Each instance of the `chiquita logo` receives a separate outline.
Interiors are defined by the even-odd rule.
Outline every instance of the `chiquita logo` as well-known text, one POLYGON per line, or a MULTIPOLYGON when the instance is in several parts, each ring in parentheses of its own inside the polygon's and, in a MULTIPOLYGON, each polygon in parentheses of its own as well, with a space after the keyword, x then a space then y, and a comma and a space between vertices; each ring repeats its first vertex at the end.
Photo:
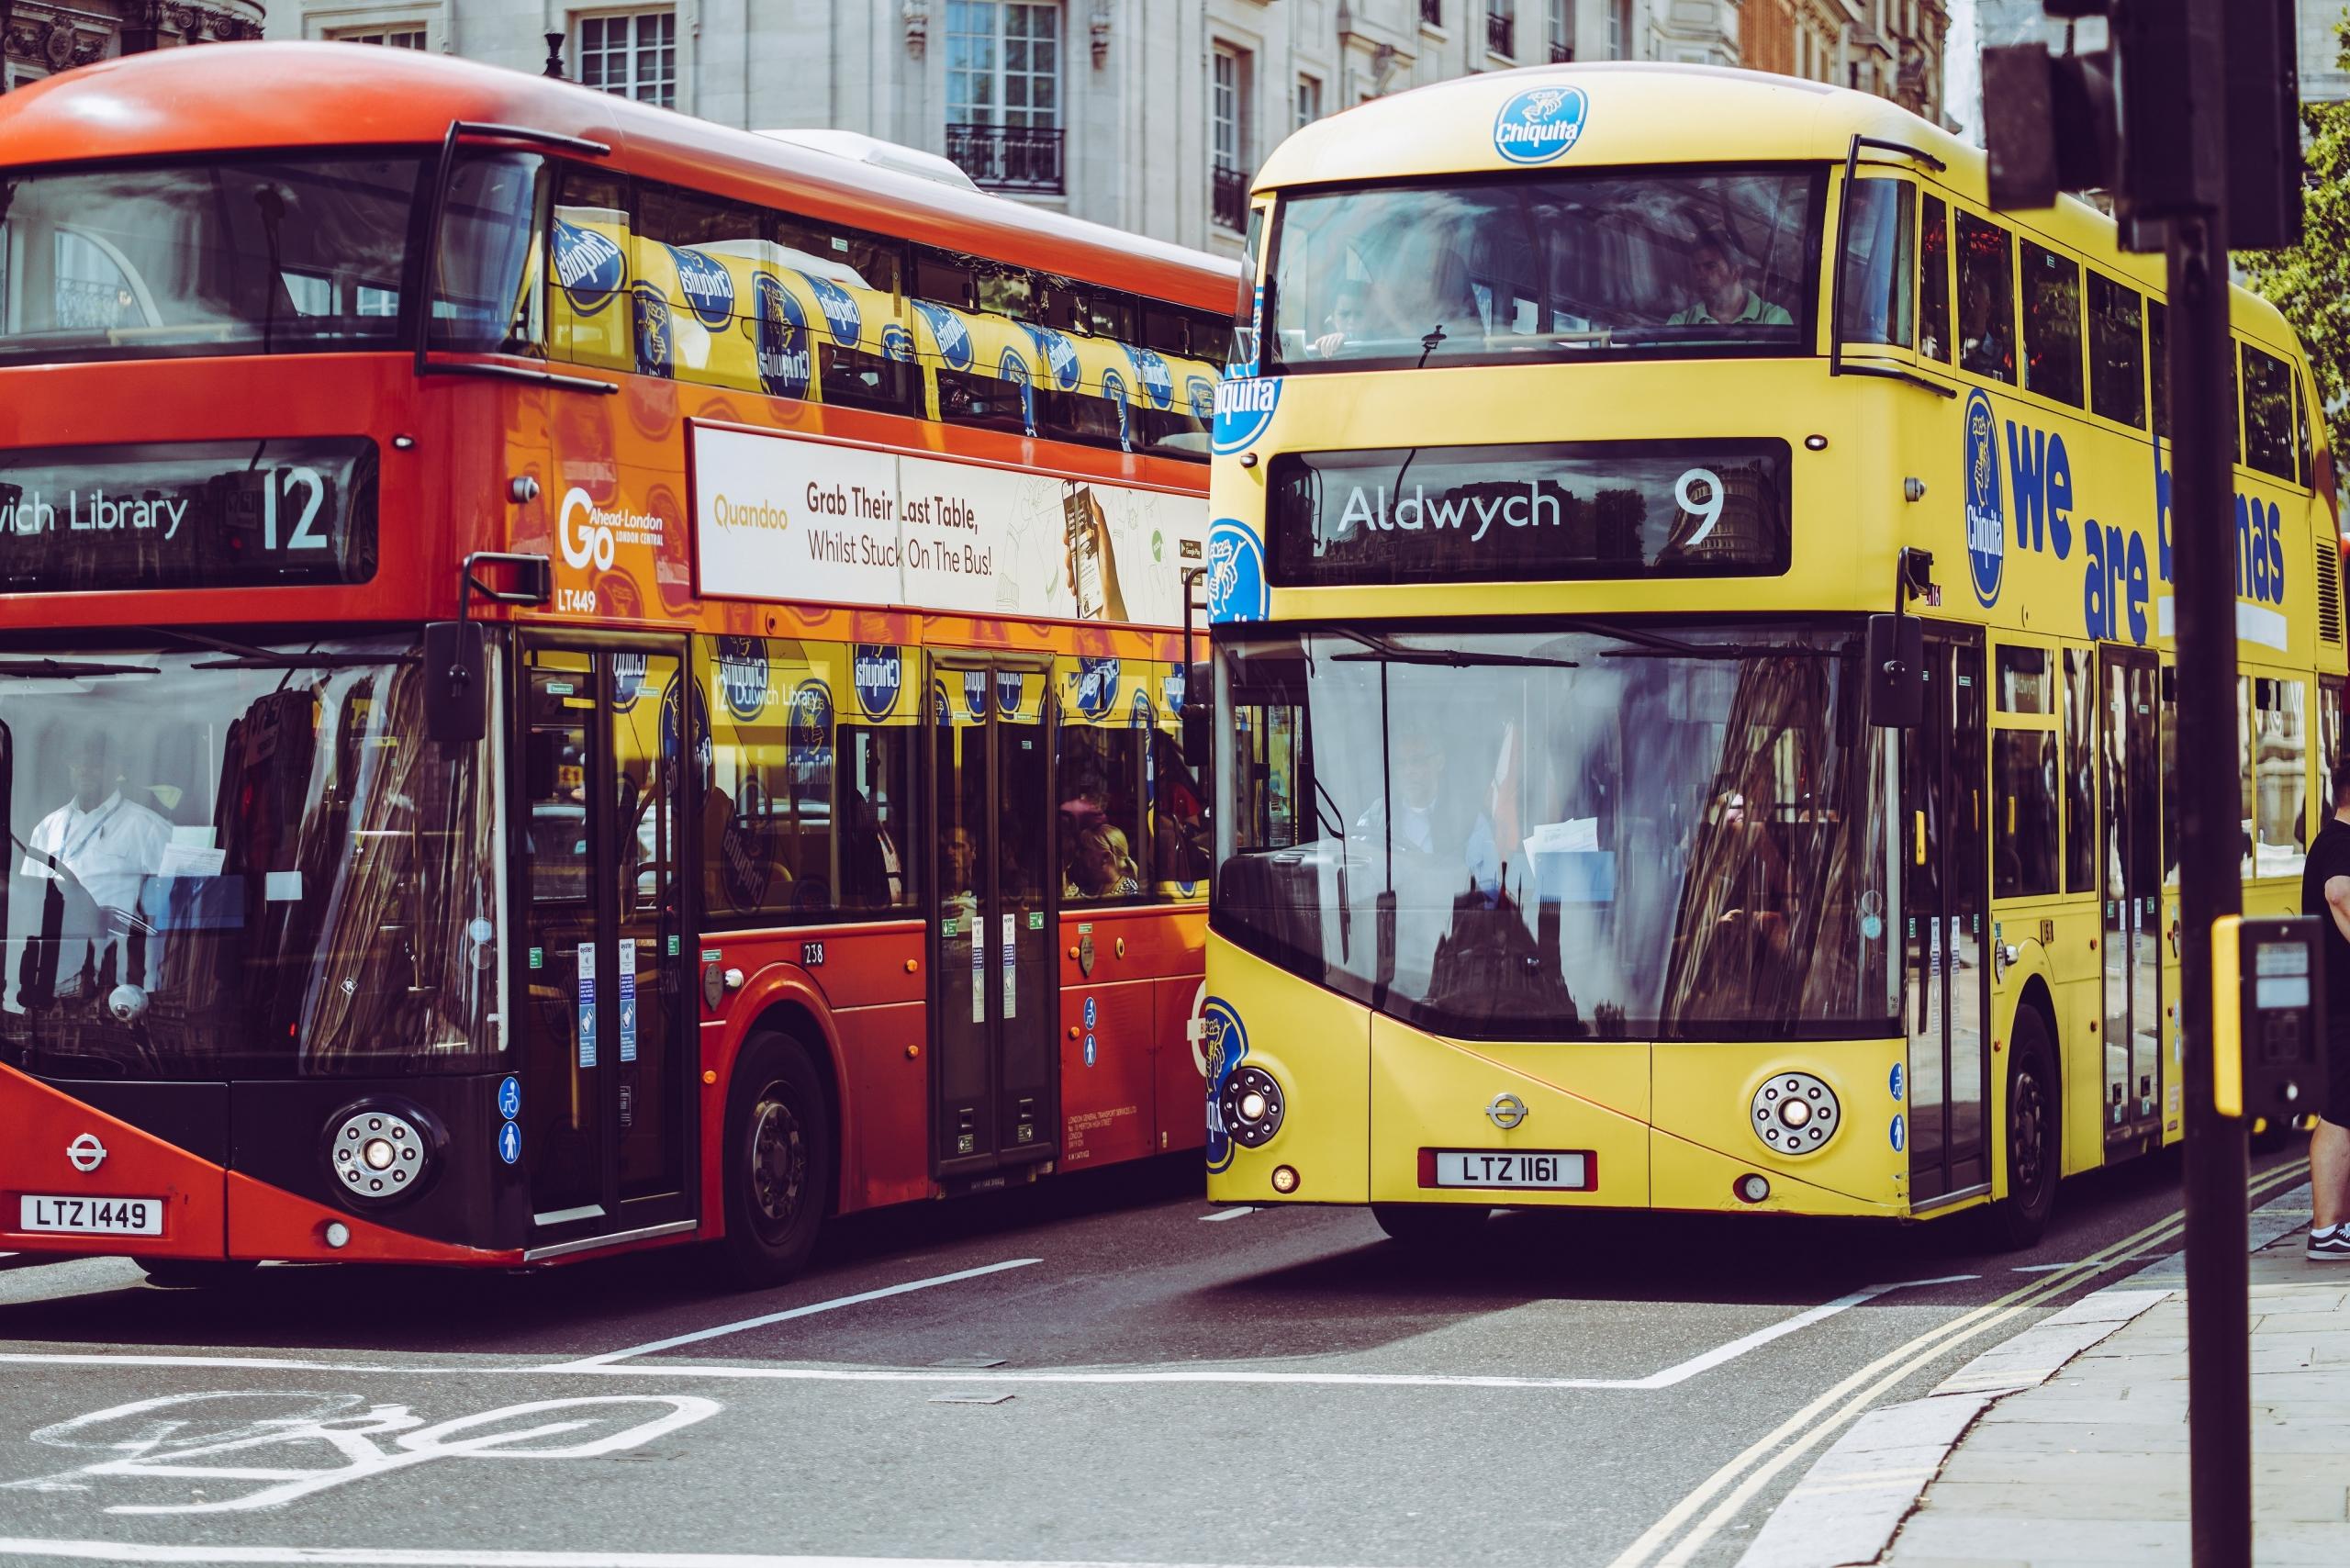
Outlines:
POLYGON ((1223 1123, 1218 1101, 1225 1082, 1248 1052, 1247 1032, 1233 1005, 1224 998, 1212 996, 1205 1001, 1201 1016, 1201 1048, 1205 1066, 1206 1163, 1210 1171, 1222 1171, 1230 1166, 1236 1149, 1223 1123))
POLYGON ((639 374, 666 377, 670 375, 673 359, 671 334, 672 329, 667 304, 652 286, 640 282, 632 291, 635 312, 636 338, 636 369, 639 374))
POLYGON ((911 364, 915 362, 918 353, 913 334, 901 325, 891 323, 883 328, 880 336, 882 353, 888 359, 900 363, 911 364))
POLYGON ((1027 364, 1015 349, 1008 346, 1002 351, 999 364, 999 377, 1018 388, 1024 433, 1032 438, 1036 434, 1035 402, 1032 374, 1027 364))
POLYGON ((1965 541, 1973 585, 1980 604, 1988 607, 1998 600, 2002 582, 2006 537, 1996 420, 1986 396, 1978 389, 1970 396, 1964 420, 1964 464, 1966 475, 1964 502, 1965 541))
POLYGON ((950 308, 917 299, 911 303, 929 328, 941 358, 948 369, 967 373, 973 364, 974 348, 971 337, 964 322, 950 308))
POLYGON ((1081 373, 1078 353, 1069 339, 1057 330, 1023 323, 1052 383, 1061 390, 1073 391, 1079 387, 1081 373))
POLYGON ((553 224, 554 270, 559 283, 576 313, 588 317, 599 313, 619 294, 625 281, 624 258, 620 245, 602 233, 557 219, 553 224))
POLYGON ((765 639, 750 636, 720 636, 716 641, 716 673, 725 708, 736 720, 746 722, 760 719, 764 714, 770 686, 770 671, 765 639))
POLYGON ((841 347, 856 348, 860 344, 862 327, 861 312, 854 297, 845 288, 831 280, 802 274, 803 277, 816 297, 832 336, 841 347))
POLYGON ((853 683, 861 710, 869 719, 885 719, 895 708, 902 683, 903 663, 900 649, 890 645, 856 644, 853 650, 853 683))
POLYGON ((1024 690, 1023 677, 1016 671, 998 671, 996 678, 996 696, 999 714, 1006 718, 1017 718, 1021 711, 1024 690))
POLYGON ((722 263, 699 252, 668 247, 677 274, 681 295, 696 318, 707 327, 723 329, 733 320, 735 299, 733 281, 722 263))
POLYGON ((755 350, 761 385, 769 396, 797 398, 805 395, 812 375, 812 353, 802 307, 774 275, 762 274, 755 281, 755 350))
POLYGON ((1118 422, 1121 449, 1131 451, 1129 392, 1125 380, 1115 369, 1104 369, 1102 378, 1102 395, 1113 404, 1118 422))
POLYGON ((1243 521, 1221 518, 1213 523, 1206 545, 1206 610, 1211 623, 1264 620, 1270 605, 1262 544, 1257 534, 1243 521))
POLYGON ((1128 345, 1125 352, 1133 365, 1139 384, 1154 408, 1163 411, 1171 408, 1174 396, 1174 382, 1170 369, 1162 356, 1152 349, 1128 345))
POLYGON ((1187 399, 1193 417, 1203 423, 1212 422, 1215 412, 1215 383, 1208 377, 1193 375, 1186 383, 1187 399))
POLYGON ((1114 704, 1121 681, 1121 663, 1117 657, 1082 657, 1079 659, 1075 698, 1079 710, 1088 718, 1098 720, 1111 711, 1114 704))
POLYGON ((829 688, 820 679, 811 678, 801 682, 792 692, 787 725, 787 750, 792 766, 802 767, 821 767, 830 765, 834 711, 829 688))
POLYGON ((1213 386, 1213 453, 1228 456, 1245 450, 1263 434, 1272 420, 1280 398, 1281 381, 1274 377, 1225 379, 1213 386))
POLYGON ((1496 151, 1505 161, 1520 165, 1540 164, 1560 157, 1577 144, 1584 129, 1588 106, 1587 95, 1577 86, 1539 88, 1518 93, 1505 102, 1494 119, 1494 139, 1496 151))
POLYGON ((963 691, 966 710, 973 720, 984 719, 987 713, 988 699, 987 673, 982 670, 968 670, 963 672, 963 691))

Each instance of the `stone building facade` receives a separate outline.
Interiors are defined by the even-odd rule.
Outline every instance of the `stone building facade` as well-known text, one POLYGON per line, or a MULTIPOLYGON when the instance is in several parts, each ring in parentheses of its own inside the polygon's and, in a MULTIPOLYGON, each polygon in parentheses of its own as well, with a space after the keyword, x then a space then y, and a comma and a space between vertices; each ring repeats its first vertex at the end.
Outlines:
POLYGON ((1743 62, 1754 68, 1832 83, 1889 97, 1925 118, 1945 126, 1944 59, 1951 16, 1944 0, 1744 0, 1743 62))
POLYGON ((17 86, 66 69, 121 54, 185 44, 248 39, 264 36, 264 7, 255 0, 206 0, 201 4, 176 4, 161 0, 0 0, 0 37, 5 37, 5 70, 0 70, 0 89, 17 86))

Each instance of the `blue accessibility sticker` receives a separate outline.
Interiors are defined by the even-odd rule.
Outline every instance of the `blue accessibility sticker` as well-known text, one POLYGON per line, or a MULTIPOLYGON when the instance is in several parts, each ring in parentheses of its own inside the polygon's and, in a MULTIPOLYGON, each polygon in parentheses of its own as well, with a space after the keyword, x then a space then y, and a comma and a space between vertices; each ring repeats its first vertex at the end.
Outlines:
POLYGON ((1094 1065, 1096 1060, 1096 1036, 1089 1032, 1084 1038, 1084 1061, 1089 1068, 1094 1065))
POLYGON ((1085 1026, 1090 1030, 1095 1025, 1097 1019, 1096 999, 1090 995, 1084 1000, 1083 1010, 1083 1019, 1085 1026))
POLYGON ((1897 1102, 1904 1098, 1904 1070, 1901 1064, 1896 1063, 1891 1070, 1889 1077, 1889 1089, 1891 1097, 1897 1102))
POLYGON ((521 1137, 518 1126, 512 1120, 502 1123, 498 1137, 498 1151, 502 1161, 509 1166, 518 1163, 521 1149, 521 1137))
POLYGON ((1897 1153, 1903 1151, 1906 1141, 1906 1126, 1904 1117, 1897 1113, 1890 1125, 1889 1137, 1892 1149, 1897 1153))
POLYGON ((498 1088, 497 1103, 500 1117, 509 1121, 517 1119, 520 1106, 521 1093, 518 1076, 509 1075, 503 1079, 498 1088))

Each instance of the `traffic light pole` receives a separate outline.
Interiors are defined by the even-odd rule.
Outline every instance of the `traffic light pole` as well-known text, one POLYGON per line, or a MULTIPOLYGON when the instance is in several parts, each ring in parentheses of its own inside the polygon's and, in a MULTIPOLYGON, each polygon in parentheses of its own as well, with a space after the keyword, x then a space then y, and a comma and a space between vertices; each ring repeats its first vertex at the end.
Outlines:
MULTIPOLYGON (((2180 971, 2188 1344, 2191 1538, 2193 1568, 2248 1568, 2252 1561, 2247 1226, 2248 1154, 2244 1124, 2215 1109, 2212 1050, 2212 931, 2220 916, 2241 913, 2244 806, 2238 768, 2236 574, 2231 454, 2233 431, 2227 260, 2220 212, 2173 217, 2167 252, 2169 307, 2167 369, 2172 398, 2174 629, 2177 689, 2177 782, 2180 792, 2180 971)), ((2219 135, 2218 116, 2210 115, 2208 134, 2219 135)))

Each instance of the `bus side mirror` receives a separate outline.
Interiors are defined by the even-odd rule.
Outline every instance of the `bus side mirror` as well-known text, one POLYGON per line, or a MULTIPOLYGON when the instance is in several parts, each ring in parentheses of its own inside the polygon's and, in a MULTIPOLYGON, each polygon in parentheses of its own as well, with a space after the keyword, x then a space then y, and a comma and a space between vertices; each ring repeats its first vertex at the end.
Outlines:
POLYGON ((429 622, 424 626, 421 664, 424 685, 424 719, 427 737, 435 742, 452 745, 479 744, 487 733, 487 692, 486 642, 482 624, 467 621, 429 622))
POLYGON ((1911 729, 1922 724, 1926 709, 1926 674, 1921 621, 1908 616, 1878 613, 1867 619, 1865 644, 1867 711, 1871 724, 1885 728, 1911 729))
POLYGON ((1208 765, 1213 743, 1214 689, 1212 666, 1205 662, 1191 664, 1186 670, 1185 703, 1181 718, 1181 739, 1186 764, 1197 773, 1208 765))

